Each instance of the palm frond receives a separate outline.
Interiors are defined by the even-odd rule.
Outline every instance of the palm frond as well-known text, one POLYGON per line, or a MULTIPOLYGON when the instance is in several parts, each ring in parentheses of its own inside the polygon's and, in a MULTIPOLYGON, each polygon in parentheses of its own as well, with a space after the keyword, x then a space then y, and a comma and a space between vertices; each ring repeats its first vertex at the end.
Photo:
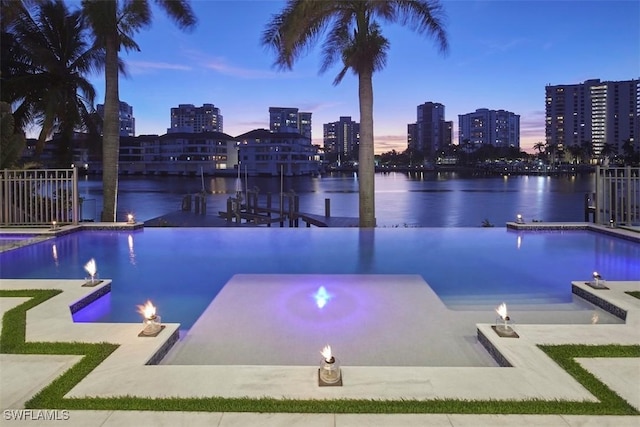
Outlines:
POLYGON ((393 23, 397 22, 404 26, 407 26, 419 34, 426 34, 435 38, 439 50, 443 53, 448 52, 448 40, 445 29, 446 14, 442 5, 439 0, 393 0, 387 1, 379 0, 375 0, 371 2, 375 12, 383 21, 393 23))
POLYGON ((126 1, 122 3, 122 8, 118 11, 117 20, 118 28, 120 33, 130 36, 151 25, 152 15, 151 10, 147 1, 126 1))
POLYGON ((322 33, 326 24, 331 21, 335 12, 340 9, 340 2, 305 0, 289 0, 282 13, 273 16, 262 35, 262 44, 276 52, 276 59, 274 65, 282 69, 291 69, 294 62, 307 51, 312 48, 315 42, 322 33))
POLYGON ((191 30, 197 25, 197 19, 189 3, 183 0, 156 0, 156 2, 177 25, 182 30, 191 30))
POLYGON ((341 58, 343 53, 349 46, 352 42, 351 34, 352 32, 351 27, 348 22, 346 26, 342 21, 336 20, 333 25, 329 30, 322 49, 322 65, 321 63, 320 73, 324 73, 341 58))
POLYGON ((4 38, 12 41, 20 47, 10 54, 11 64, 8 77, 3 76, 3 85, 7 87, 14 106, 15 124, 23 129, 31 124, 36 124, 41 128, 37 150, 41 151, 45 141, 55 130, 57 126, 68 130, 83 125, 82 121, 87 109, 92 109, 96 91, 86 77, 87 72, 93 69, 103 61, 103 51, 88 42, 88 35, 83 15, 79 10, 70 11, 61 0, 38 3, 32 10, 26 10, 17 17, 11 28, 11 38, 4 38))
POLYGON ((83 14, 91 29, 97 46, 104 46, 107 35, 118 25, 117 18, 117 1, 91 0, 82 0, 81 5, 83 14))

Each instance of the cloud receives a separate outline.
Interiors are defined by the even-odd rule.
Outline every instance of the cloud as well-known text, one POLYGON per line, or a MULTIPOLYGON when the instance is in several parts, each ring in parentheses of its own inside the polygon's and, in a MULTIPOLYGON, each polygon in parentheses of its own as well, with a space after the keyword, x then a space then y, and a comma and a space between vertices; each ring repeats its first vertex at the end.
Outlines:
POLYGON ((521 116, 520 123, 520 134, 521 138, 531 138, 536 137, 543 141, 545 137, 545 112, 539 110, 537 111, 533 111, 521 116))
POLYGON ((470 67, 477 63, 485 58, 495 55, 500 55, 518 48, 522 45, 527 43, 527 40, 522 38, 517 38, 504 41, 482 40, 478 40, 477 42, 480 46, 475 56, 468 56, 465 58, 457 61, 456 66, 460 68, 470 67))
MULTIPOLYGON (((405 151, 407 148, 407 135, 384 135, 382 136, 374 136, 375 140, 374 144, 374 148, 375 154, 379 154, 395 150, 399 152, 405 151)), ((312 138, 312 144, 324 146, 324 142, 323 138, 312 138)))
POLYGON ((128 61, 126 62, 128 70, 131 74, 143 74, 158 70, 188 71, 192 70, 192 67, 180 64, 176 64, 163 62, 141 61, 128 61))
POLYGON ((300 112, 307 112, 316 113, 320 112, 324 110, 332 110, 343 105, 343 102, 311 102, 307 103, 298 103, 299 107, 298 106, 300 112))
POLYGON ((268 127, 269 123, 268 124, 268 120, 261 121, 257 120, 252 120, 254 121, 236 121, 233 125, 239 126, 260 127, 265 128, 263 127, 268 127))
POLYGON ((531 153, 537 152, 532 147, 538 142, 545 142, 545 111, 537 110, 535 111, 531 111, 521 116, 520 123, 520 148, 524 151, 531 153))
POLYGON ((245 79, 266 79, 275 78, 283 75, 283 74, 271 71, 238 67, 227 63, 225 59, 221 58, 212 58, 203 62, 202 66, 222 74, 245 79))
POLYGON ((246 68, 232 64, 226 58, 212 56, 194 49, 185 51, 185 54, 190 62, 197 63, 199 67, 209 69, 217 72, 226 75, 243 79, 271 79, 283 76, 285 74, 269 70, 249 68, 246 68))
POLYGON ((512 39, 512 40, 496 42, 490 41, 480 41, 480 44, 484 45, 485 48, 487 48, 487 54, 490 54, 500 52, 505 52, 514 49, 525 42, 526 40, 521 38, 512 39))
POLYGON ((268 120, 263 121, 255 120, 248 120, 246 121, 236 121, 228 125, 225 122, 225 133, 230 134, 235 136, 257 129, 269 129, 269 124, 268 120))
MULTIPOLYGON (((405 151, 407 148, 407 135, 384 135, 380 136, 374 135, 374 148, 375 154, 379 154, 390 151, 395 150, 399 152, 405 151)), ((313 138, 311 143, 318 145, 323 146, 324 144, 323 138, 313 138)))
POLYGON ((382 141, 393 142, 391 141, 397 142, 401 141, 405 143, 407 142, 407 136, 406 134, 404 135, 384 135, 380 136, 378 135, 374 135, 376 142, 378 141, 382 141))
POLYGON ((375 144, 374 149, 376 154, 378 154, 395 150, 399 152, 405 151, 407 148, 407 134, 403 135, 386 135, 374 136, 375 140, 375 144))
POLYGON ((223 132, 234 137, 256 129, 269 129, 269 124, 268 119, 264 120, 229 120, 224 122, 224 128, 223 132))

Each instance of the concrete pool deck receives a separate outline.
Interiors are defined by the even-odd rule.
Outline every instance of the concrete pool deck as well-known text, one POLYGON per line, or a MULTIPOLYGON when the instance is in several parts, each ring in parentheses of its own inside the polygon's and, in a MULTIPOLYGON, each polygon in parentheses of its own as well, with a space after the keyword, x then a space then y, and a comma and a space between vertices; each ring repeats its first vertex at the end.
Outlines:
MULTIPOLYGON (((148 365, 177 333, 179 324, 168 324, 156 338, 138 337, 142 324, 73 323, 70 307, 90 294, 110 285, 109 279, 94 288, 81 287, 83 280, 32 280, 2 279, 0 289, 60 289, 64 292, 27 311, 27 341, 109 342, 119 344, 119 348, 72 390, 67 397, 103 396, 194 397, 216 396, 229 397, 261 397, 315 399, 350 398, 381 399, 425 399, 450 398, 482 400, 493 399, 561 399, 575 401, 595 401, 594 397, 538 348, 536 344, 640 344, 640 301, 624 292, 640 290, 640 282, 607 282, 608 290, 595 290, 581 282, 574 282, 573 286, 627 312, 625 323, 588 325, 517 324, 519 339, 499 338, 491 328, 492 324, 468 325, 483 335, 512 367, 461 367, 343 366, 344 387, 317 387, 317 365, 294 366, 219 365, 215 366, 148 365)), ((289 414, 98 411, 74 411, 65 425, 90 426, 141 425, 294 426, 407 426, 430 425, 464 426, 469 425, 591 425, 636 425, 640 417, 611 416, 415 414, 385 415, 363 414, 289 414)), ((11 425, 11 410, 23 408, 24 402, 79 360, 79 356, 0 354, 0 400, 4 415, 3 424, 11 425)), ((640 409, 640 360, 623 358, 580 359, 581 364, 636 408, 640 409)), ((23 302, 25 298, 5 298, 0 298, 0 309, 2 313, 23 302)), ((29 425, 48 425, 49 421, 30 421, 29 425)))

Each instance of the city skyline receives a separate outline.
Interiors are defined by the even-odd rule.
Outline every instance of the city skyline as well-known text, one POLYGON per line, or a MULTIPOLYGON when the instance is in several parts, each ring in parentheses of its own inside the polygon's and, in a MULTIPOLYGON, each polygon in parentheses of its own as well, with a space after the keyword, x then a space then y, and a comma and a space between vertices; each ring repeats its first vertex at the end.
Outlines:
MULTIPOLYGON (((530 153, 535 142, 544 141, 545 85, 578 84, 590 79, 609 81, 638 79, 640 72, 640 1, 484 1, 451 0, 442 2, 446 16, 445 25, 450 45, 448 55, 441 55, 434 40, 399 24, 383 26, 383 33, 390 42, 386 67, 374 75, 374 119, 375 153, 407 148, 407 125, 416 121, 416 106, 425 102, 437 102, 445 105, 445 119, 454 123, 453 141, 457 141, 459 116, 483 108, 508 110, 521 116, 521 148, 530 153)), ((295 63, 291 71, 281 71, 272 67, 276 55, 260 45, 260 38, 270 17, 282 9, 286 2, 273 0, 209 1, 191 1, 199 25, 191 32, 181 32, 155 5, 152 27, 134 35, 141 52, 121 52, 121 58, 127 64, 128 77, 120 77, 120 99, 133 107, 137 134, 164 134, 170 126, 170 109, 180 104, 215 104, 224 118, 224 133, 234 136, 259 128, 269 129, 269 107, 291 107, 312 113, 312 140, 322 146, 323 124, 338 121, 340 116, 350 116, 359 123, 357 78, 349 73, 337 87, 331 83, 340 69, 339 64, 319 75, 321 37, 315 48, 295 63)), ((104 81, 101 73, 90 77, 97 91, 96 103, 104 102, 104 81)))

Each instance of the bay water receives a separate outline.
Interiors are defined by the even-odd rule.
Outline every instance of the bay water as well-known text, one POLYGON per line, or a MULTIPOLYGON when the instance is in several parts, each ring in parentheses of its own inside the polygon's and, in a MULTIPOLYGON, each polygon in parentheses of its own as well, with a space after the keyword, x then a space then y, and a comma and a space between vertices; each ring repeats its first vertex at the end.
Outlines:
MULTIPOLYGON (((412 173, 390 172, 375 174, 376 221, 379 227, 480 227, 483 223, 500 226, 515 219, 517 214, 522 214, 525 221, 556 221, 577 222, 584 221, 584 196, 595 191, 595 174, 544 176, 477 176, 455 172, 432 172, 412 173)), ((238 186, 245 190, 258 189, 263 198, 269 192, 277 206, 280 191, 288 192, 293 191, 299 196, 301 212, 319 215, 325 215, 325 200, 329 199, 331 217, 358 217, 358 178, 356 173, 333 173, 315 177, 238 177, 124 176, 119 179, 118 220, 125 221, 127 213, 134 213, 138 221, 146 221, 181 209, 183 197, 205 191, 207 195, 207 216, 226 210, 227 199, 234 196, 238 186)), ((86 176, 79 184, 83 205, 83 219, 99 221, 102 206, 102 183, 100 177, 86 176)))

